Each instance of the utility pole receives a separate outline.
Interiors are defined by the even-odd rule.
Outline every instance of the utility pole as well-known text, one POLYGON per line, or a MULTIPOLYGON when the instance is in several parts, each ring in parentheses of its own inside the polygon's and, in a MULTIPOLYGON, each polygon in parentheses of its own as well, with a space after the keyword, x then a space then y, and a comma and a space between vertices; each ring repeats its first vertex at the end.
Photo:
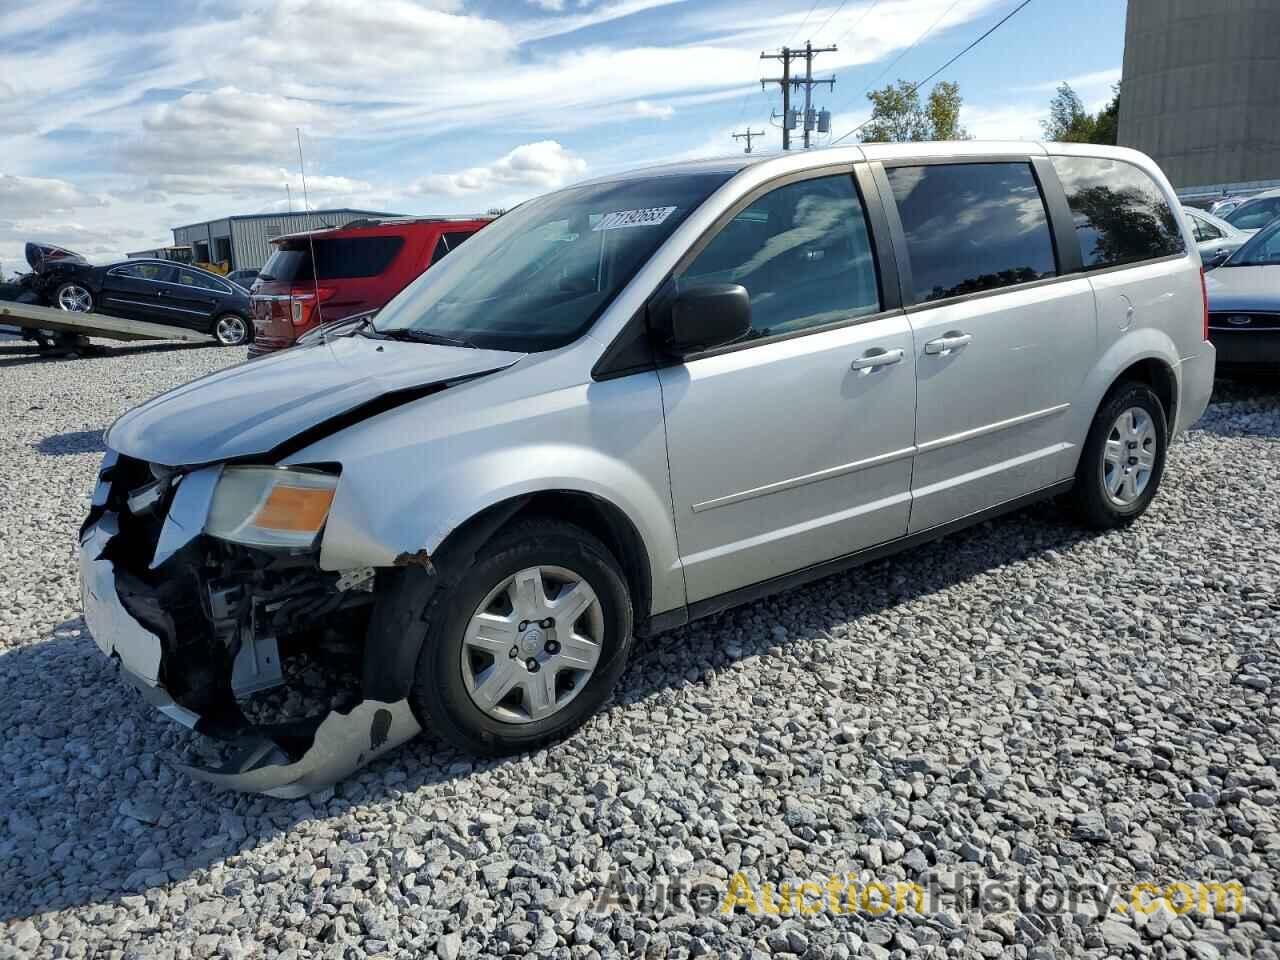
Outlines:
POLYGON ((829 84, 829 89, 833 91, 835 80, 834 76, 826 80, 814 80, 812 76, 812 67, 813 57, 819 53, 836 51, 836 45, 814 49, 808 40, 805 46, 806 76, 803 82, 805 90, 805 105, 803 125, 803 140, 805 149, 809 149, 811 133, 815 125, 815 120, 811 102, 811 92, 814 85, 825 83, 829 84))
POLYGON ((782 77, 761 79, 762 89, 769 83, 777 83, 781 86, 783 95, 782 129, 784 150, 790 149, 790 132, 796 124, 797 119, 790 106, 790 95, 793 88, 797 91, 803 87, 805 96, 803 119, 803 142, 806 149, 810 147, 811 133, 815 127, 815 117, 812 105, 812 87, 826 83, 832 90, 836 78, 814 79, 812 73, 813 58, 819 54, 838 50, 835 45, 817 48, 807 41, 803 50, 783 47, 779 53, 761 53, 761 59, 776 59, 782 62, 782 77), (805 60, 805 74, 803 79, 791 77, 791 61, 800 59, 805 60))
POLYGON ((778 78, 761 78, 762 91, 767 83, 777 83, 781 86, 783 99, 782 128, 782 150, 790 150, 790 127, 791 123, 790 96, 791 85, 790 68, 791 59, 797 53, 785 45, 778 54, 761 53, 761 59, 776 59, 782 61, 782 76, 778 78))
POLYGON ((744 153, 750 154, 752 151, 752 139, 765 136, 766 131, 754 131, 749 128, 743 133, 734 132, 731 137, 736 140, 741 139, 745 139, 747 144, 744 153))

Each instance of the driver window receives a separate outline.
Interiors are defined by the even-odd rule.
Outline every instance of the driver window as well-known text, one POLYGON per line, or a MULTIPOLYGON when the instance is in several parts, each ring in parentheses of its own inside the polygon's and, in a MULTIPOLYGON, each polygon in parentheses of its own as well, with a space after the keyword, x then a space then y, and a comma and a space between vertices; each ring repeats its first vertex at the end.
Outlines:
POLYGON ((677 281, 681 289, 704 283, 737 283, 748 289, 752 308, 752 329, 749 336, 756 338, 791 333, 877 312, 880 308, 875 268, 863 206, 849 175, 839 175, 795 182, 769 192, 742 210, 705 247, 677 281))

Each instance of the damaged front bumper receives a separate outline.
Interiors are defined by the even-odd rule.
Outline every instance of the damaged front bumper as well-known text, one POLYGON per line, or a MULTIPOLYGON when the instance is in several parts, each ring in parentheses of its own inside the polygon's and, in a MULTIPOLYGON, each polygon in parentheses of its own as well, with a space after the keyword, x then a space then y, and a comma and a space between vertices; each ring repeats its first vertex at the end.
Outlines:
MULTIPOLYGON (((360 767, 414 737, 421 728, 406 700, 361 699, 318 718, 255 725, 239 708, 238 698, 283 682, 274 638, 260 624, 270 606, 240 596, 232 614, 215 606, 222 593, 234 593, 213 577, 200 537, 213 485, 201 470, 183 477, 163 500, 145 495, 150 483, 138 484, 138 475, 120 478, 119 457, 107 454, 89 518, 81 532, 80 568, 85 619, 99 649, 119 662, 126 677, 163 714, 197 732, 230 741, 238 748, 230 761, 214 769, 183 765, 193 777, 227 788, 292 799, 332 785, 360 767), (131 513, 131 503, 140 509, 163 511, 163 522, 154 536, 159 516, 146 528, 131 513)), ((332 612, 334 605, 311 602, 305 609, 332 612)), ((275 613, 289 615, 288 599, 276 601, 275 613)), ((336 591, 344 587, 324 580, 336 591)))

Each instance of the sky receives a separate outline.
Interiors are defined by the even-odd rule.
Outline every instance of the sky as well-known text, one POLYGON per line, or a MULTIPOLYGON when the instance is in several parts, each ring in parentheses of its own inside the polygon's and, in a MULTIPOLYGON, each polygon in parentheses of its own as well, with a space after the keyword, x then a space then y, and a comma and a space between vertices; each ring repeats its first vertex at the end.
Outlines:
MULTIPOLYGON (((815 59, 815 76, 836 76, 835 90, 815 89, 815 104, 831 110, 837 136, 868 117, 867 89, 925 77, 1016 6, 1017 0, 283 0, 187 0, 0 0, 0 270, 23 268, 22 243, 32 238, 68 246, 99 263, 172 241, 171 227, 222 216, 283 210, 303 208, 296 131, 301 130, 311 208, 347 206, 409 214, 453 214, 504 207, 580 179, 665 160, 740 152, 733 131, 766 130, 755 151, 779 150, 781 132, 769 116, 782 105, 776 83, 762 92, 759 77, 777 75, 778 63, 759 56, 787 44, 837 45, 815 59)), ((1029 6, 938 78, 961 85, 963 126, 980 139, 1036 138, 1058 83, 1068 80, 1091 110, 1101 108, 1121 74, 1125 0, 1032 0, 1029 6)))

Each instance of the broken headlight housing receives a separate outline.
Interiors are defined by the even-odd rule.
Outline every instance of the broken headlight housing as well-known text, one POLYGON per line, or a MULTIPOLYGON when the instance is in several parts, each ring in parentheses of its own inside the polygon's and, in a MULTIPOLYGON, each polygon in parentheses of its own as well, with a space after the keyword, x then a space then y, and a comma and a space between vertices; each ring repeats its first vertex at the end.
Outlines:
POLYGON ((258 466, 224 468, 214 492, 205 531, 209 536, 245 545, 273 549, 307 549, 312 547, 327 518, 338 483, 338 476, 315 470, 258 466))

